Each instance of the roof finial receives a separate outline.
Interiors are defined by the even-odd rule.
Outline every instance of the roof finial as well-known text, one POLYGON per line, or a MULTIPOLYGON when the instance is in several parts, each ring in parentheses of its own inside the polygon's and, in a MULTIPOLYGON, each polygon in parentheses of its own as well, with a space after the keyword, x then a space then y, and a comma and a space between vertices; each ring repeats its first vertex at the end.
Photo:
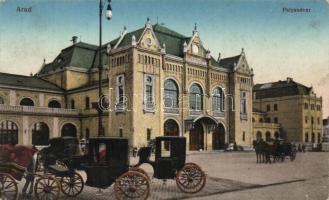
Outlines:
POLYGON ((45 65, 46 60, 44 57, 43 62, 45 65))
POLYGON ((163 45, 160 51, 162 54, 166 54, 166 44, 164 42, 163 45))
POLYGON ((194 29, 192 33, 193 33, 193 35, 197 33, 197 23, 194 24, 194 29))
POLYGON ((125 25, 124 24, 123 30, 126 31, 127 29, 125 25))
POLYGON ((221 57, 221 53, 219 51, 217 62, 220 62, 221 57))
POLYGON ((133 35, 132 38, 132 46, 136 46, 137 44, 135 35, 133 35))
POLYGON ((186 42, 186 40, 183 45, 183 52, 186 53, 187 51, 187 46, 188 46, 186 42))
POLYGON ((244 48, 242 48, 241 53, 241 55, 244 55, 244 48))
POLYGON ((145 25, 146 27, 150 27, 151 25, 150 19, 151 18, 147 17, 147 21, 145 25))
POLYGON ((107 45, 107 53, 109 56, 111 49, 111 44, 109 42, 107 45))

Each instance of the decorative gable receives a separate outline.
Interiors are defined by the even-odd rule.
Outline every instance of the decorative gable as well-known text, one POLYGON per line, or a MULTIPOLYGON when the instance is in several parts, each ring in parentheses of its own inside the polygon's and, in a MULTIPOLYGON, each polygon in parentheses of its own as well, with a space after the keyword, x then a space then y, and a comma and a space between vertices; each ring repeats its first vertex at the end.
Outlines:
POLYGON ((235 71, 237 71, 238 72, 252 75, 253 73, 253 69, 249 67, 248 63, 247 62, 246 57, 242 48, 242 52, 240 57, 237 63, 236 62, 235 71))
POLYGON ((154 51, 159 51, 160 47, 158 40, 153 30, 151 25, 148 22, 143 33, 141 37, 140 38, 138 43, 139 47, 147 49, 154 51))

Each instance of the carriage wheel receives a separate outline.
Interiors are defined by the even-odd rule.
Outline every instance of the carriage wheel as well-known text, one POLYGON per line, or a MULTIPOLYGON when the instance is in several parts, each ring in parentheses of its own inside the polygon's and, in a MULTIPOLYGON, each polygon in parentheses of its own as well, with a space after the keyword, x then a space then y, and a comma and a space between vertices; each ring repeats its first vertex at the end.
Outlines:
POLYGON ((114 187, 115 195, 117 200, 126 199, 142 199, 146 200, 148 198, 150 191, 150 187, 148 179, 145 175, 139 172, 135 171, 128 171, 120 176, 116 181, 114 187))
POLYGON ((0 174, 0 199, 3 200, 13 200, 17 199, 18 191, 17 183, 16 183, 15 179, 11 176, 7 174, 1 173, 0 174))
POLYGON ((290 160, 293 161, 295 160, 296 156, 296 151, 292 151, 290 155, 290 160))
POLYGON ((61 186, 61 190, 63 193, 64 194, 69 197, 75 197, 79 195, 82 191, 84 187, 84 183, 83 179, 81 175, 75 172, 72 177, 64 177, 60 179, 61 186))
POLYGON ((193 163, 188 163, 184 165, 184 166, 176 175, 176 183, 178 187, 182 192, 187 193, 195 193, 201 191, 205 185, 206 181, 206 177, 204 173, 199 166, 193 163))
POLYGON ((146 171, 144 169, 137 167, 132 167, 128 169, 131 171, 136 171, 141 173, 146 176, 149 181, 150 179, 150 178, 146 171))
POLYGON ((56 178, 48 176, 43 176, 39 178, 38 178, 35 184, 34 190, 35 196, 37 200, 57 200, 59 199, 60 191, 60 184, 56 178))

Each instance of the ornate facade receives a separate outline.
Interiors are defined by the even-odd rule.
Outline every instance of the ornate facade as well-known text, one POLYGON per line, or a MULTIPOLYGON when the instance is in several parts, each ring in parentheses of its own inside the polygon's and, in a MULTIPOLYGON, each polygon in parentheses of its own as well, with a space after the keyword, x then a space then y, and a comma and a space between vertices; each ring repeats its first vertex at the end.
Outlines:
MULTIPOLYGON (((105 108, 103 114, 105 135, 129 138, 130 146, 146 146, 149 140, 160 135, 178 135, 187 136, 188 150, 200 150, 223 149, 227 143, 234 142, 243 146, 251 146, 253 138, 252 127, 252 102, 253 70, 248 64, 243 49, 240 55, 227 58, 214 59, 203 44, 196 26, 190 36, 185 36, 158 24, 153 25, 148 21, 143 28, 130 32, 124 30, 118 38, 104 45, 101 55, 104 59, 103 74, 103 92, 108 98, 109 106, 105 108)), ((18 112, 12 113, 13 118, 23 118, 10 120, 19 126, 17 128, 19 137, 18 141, 27 144, 32 143, 32 133, 30 129, 34 117, 46 122, 51 137, 63 134, 61 125, 67 121, 75 125, 77 136, 84 138, 97 136, 97 111, 91 108, 92 102, 98 102, 97 84, 98 78, 98 59, 99 53, 96 46, 74 41, 74 45, 64 49, 50 64, 44 64, 36 76, 27 78, 45 82, 56 88, 56 93, 52 93, 39 91, 34 95, 38 103, 38 108, 30 106, 18 105, 18 100, 9 104, 7 99, 0 107, 1 117, 7 120, 11 113, 4 112, 4 106, 13 111, 15 105, 19 109, 32 109, 47 110, 52 114, 37 115, 33 114, 27 115, 18 112), (62 108, 48 108, 51 99, 57 99, 62 108), (69 115, 60 115, 52 116, 54 112, 73 112, 69 115)), ((8 95, 19 90, 13 85, 13 89, 7 91, 8 95)), ((9 96, 3 92, 0 96, 5 98, 9 96)), ((28 92, 25 96, 29 97, 34 94, 28 92)), ((0 92, 4 91, 0 84, 0 92)))

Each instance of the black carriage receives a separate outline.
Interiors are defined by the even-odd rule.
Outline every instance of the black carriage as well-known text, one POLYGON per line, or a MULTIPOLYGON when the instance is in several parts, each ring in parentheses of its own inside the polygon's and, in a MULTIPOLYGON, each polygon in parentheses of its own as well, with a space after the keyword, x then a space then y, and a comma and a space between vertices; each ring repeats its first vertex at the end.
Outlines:
POLYGON ((155 157, 154 161, 150 160, 152 148, 150 147, 144 147, 140 149, 138 153, 139 159, 138 164, 134 166, 137 167, 145 163, 150 164, 153 168, 154 174, 154 178, 165 180, 170 179, 175 179, 178 187, 182 192, 189 193, 194 193, 198 192, 204 188, 206 182, 206 178, 204 173, 199 166, 193 163, 186 163, 186 137, 170 136, 163 136, 155 138, 155 157))
POLYGON ((275 156, 274 156, 276 160, 281 161, 279 160, 284 161, 287 157, 292 161, 294 161, 296 157, 297 151, 296 146, 293 144, 292 143, 281 140, 276 142, 278 142, 277 150, 276 148, 275 156))
POLYGON ((99 137, 95 138, 91 138, 90 137, 86 155, 81 155, 78 141, 76 138, 66 137, 59 138, 50 139, 50 146, 42 150, 42 159, 45 173, 54 175, 61 184, 62 191, 66 196, 75 197, 81 193, 84 187, 84 182, 82 178, 75 170, 82 170, 86 172, 87 176, 86 185, 104 189, 114 184, 115 195, 117 199, 130 198, 148 199, 150 185, 147 177, 139 171, 134 170, 130 170, 129 161, 128 140, 123 138, 99 137))

